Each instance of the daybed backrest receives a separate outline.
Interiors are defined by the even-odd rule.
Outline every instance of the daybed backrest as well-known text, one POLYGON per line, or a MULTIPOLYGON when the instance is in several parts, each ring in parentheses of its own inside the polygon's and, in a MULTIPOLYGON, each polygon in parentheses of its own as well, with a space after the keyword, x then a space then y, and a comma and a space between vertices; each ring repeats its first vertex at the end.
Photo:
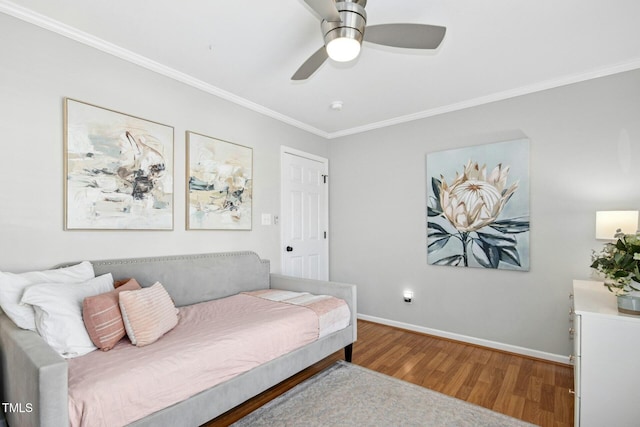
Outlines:
POLYGON ((137 258, 92 261, 96 275, 112 273, 114 280, 135 278, 141 286, 148 287, 159 281, 173 298, 176 306, 183 306, 228 296, 244 291, 269 288, 270 265, 268 260, 261 260, 255 252, 244 251, 186 255, 137 258))

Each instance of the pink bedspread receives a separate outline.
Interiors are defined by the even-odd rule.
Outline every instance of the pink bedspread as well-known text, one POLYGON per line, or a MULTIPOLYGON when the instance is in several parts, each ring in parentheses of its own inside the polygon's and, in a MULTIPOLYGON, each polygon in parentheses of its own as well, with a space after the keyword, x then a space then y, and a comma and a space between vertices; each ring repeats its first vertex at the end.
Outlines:
POLYGON ((344 300, 328 295, 316 295, 305 292, 297 292, 273 289, 263 289, 244 293, 269 300, 306 307, 314 311, 318 315, 319 331, 319 338, 323 337, 339 330, 343 329, 349 325, 350 319, 350 310, 347 304, 344 300))
POLYGON ((271 301, 242 294, 226 298, 180 308, 178 325, 158 341, 146 347, 135 347, 125 338, 108 352, 97 351, 69 360, 69 413, 71 426, 122 426, 180 401, 313 341, 318 338, 318 317, 314 312, 305 307, 271 301))

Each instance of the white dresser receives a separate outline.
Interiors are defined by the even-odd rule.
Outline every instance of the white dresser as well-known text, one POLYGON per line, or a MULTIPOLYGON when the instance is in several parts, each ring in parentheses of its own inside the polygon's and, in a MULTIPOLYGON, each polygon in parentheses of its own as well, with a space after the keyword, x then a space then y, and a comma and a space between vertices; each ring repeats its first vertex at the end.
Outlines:
POLYGON ((573 284, 573 323, 572 330, 574 342, 573 359, 574 363, 575 427, 636 427, 640 426, 640 317, 618 314, 616 297, 600 282, 575 280, 573 284))

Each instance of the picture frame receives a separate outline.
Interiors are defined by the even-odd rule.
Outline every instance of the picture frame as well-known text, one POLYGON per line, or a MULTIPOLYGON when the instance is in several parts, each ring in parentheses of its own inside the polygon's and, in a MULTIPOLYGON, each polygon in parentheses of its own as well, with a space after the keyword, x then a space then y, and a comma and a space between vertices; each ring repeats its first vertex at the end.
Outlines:
POLYGON ((173 230, 173 170, 174 128, 170 126, 73 99, 64 98, 64 230, 173 230))
POLYGON ((253 168, 253 152, 252 148, 190 131, 186 131, 186 174, 186 230, 252 230, 253 168))
POLYGON ((530 203, 529 186, 529 139, 519 139, 437 152, 428 154, 426 161, 427 201, 427 262, 431 265, 486 268, 525 271, 529 270, 530 203))

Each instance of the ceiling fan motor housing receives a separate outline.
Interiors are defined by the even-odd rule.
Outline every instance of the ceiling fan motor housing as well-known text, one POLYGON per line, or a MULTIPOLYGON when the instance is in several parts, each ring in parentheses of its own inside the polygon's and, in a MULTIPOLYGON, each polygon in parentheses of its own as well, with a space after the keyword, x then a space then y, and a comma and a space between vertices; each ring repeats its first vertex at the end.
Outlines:
POLYGON ((321 28, 324 38, 325 46, 331 41, 337 38, 343 38, 356 39, 361 45, 364 35, 367 15, 364 8, 366 5, 366 0, 358 0, 354 1, 344 1, 336 2, 336 7, 338 10, 342 22, 331 22, 324 20, 321 23, 321 28))
POLYGON ((322 19, 321 26, 324 44, 301 65, 291 78, 293 80, 305 80, 318 70, 327 59, 343 63, 352 61, 358 57, 364 40, 370 43, 397 48, 410 49, 437 49, 446 34, 446 27, 436 25, 401 23, 382 24, 369 26, 365 32, 367 17, 365 9, 368 0, 303 0, 322 19))

